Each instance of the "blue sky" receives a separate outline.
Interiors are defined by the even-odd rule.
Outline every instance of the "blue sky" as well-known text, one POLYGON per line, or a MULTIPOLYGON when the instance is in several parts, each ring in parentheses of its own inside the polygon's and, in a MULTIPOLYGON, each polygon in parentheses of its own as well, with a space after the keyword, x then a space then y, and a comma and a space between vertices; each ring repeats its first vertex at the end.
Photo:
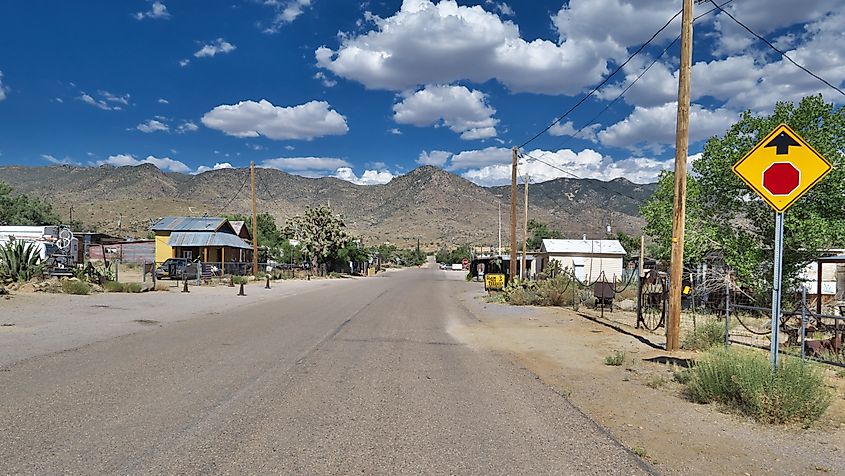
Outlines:
MULTIPOLYGON (((216 167, 246 167, 250 162, 306 176, 334 176, 362 184, 383 183, 422 164, 437 165, 485 186, 509 182, 510 146, 521 144, 552 121, 600 81, 680 9, 680 0, 462 1, 357 2, 334 0, 257 0, 204 2, 127 0, 78 2, 2 2, 0 19, 0 164, 44 165, 65 163, 89 166, 152 163, 166 171, 196 173, 216 167)), ((679 20, 571 116, 526 147, 525 151, 578 176, 609 179, 620 176, 647 183, 672 164, 678 46, 674 45, 623 98, 576 137, 571 135, 602 109, 678 36, 679 20)), ((766 114, 777 100, 794 100, 818 92, 831 102, 843 98, 777 56, 722 14, 711 14, 696 23, 690 149, 693 161, 708 136, 722 133, 745 109, 766 114)), ((737 0, 724 8, 812 70, 838 86, 845 81, 845 19, 840 0, 737 0)), ((538 182, 567 174, 528 158, 520 167, 538 182)), ((699 15, 713 5, 697 5, 699 15)))

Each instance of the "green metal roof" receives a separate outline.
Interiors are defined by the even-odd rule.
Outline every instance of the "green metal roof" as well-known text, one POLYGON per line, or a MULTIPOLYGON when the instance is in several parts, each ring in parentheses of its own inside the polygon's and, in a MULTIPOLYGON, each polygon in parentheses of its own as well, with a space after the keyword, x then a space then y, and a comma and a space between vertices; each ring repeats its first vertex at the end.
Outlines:
POLYGON ((226 219, 218 217, 191 217, 169 216, 161 219, 150 228, 154 231, 217 231, 226 223, 226 219))
POLYGON ((172 233, 169 238, 168 245, 172 247, 224 247, 244 249, 252 249, 252 247, 238 236, 230 233, 213 232, 178 231, 172 233))

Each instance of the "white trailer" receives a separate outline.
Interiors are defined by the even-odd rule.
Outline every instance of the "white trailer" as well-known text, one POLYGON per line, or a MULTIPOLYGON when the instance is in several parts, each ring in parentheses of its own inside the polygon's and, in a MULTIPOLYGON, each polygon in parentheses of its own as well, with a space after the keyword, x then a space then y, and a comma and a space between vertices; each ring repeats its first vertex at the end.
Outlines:
POLYGON ((33 244, 36 248, 40 256, 47 266, 50 274, 70 274, 70 269, 75 266, 78 253, 78 239, 74 237, 70 229, 58 226, 0 226, 0 246, 5 246, 14 241, 21 241, 33 244))

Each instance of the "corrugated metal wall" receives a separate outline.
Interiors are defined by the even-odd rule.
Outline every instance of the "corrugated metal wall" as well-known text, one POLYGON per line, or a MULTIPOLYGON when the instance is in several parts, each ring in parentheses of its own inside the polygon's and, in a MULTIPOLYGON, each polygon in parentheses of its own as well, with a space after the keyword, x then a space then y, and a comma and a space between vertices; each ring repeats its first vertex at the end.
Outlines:
POLYGON ((90 246, 88 250, 88 259, 93 260, 103 260, 103 250, 105 247, 107 259, 112 260, 119 259, 123 262, 130 262, 143 263, 144 261, 151 262, 155 261, 155 242, 152 240, 146 240, 133 242, 115 243, 101 246, 97 245, 90 246))

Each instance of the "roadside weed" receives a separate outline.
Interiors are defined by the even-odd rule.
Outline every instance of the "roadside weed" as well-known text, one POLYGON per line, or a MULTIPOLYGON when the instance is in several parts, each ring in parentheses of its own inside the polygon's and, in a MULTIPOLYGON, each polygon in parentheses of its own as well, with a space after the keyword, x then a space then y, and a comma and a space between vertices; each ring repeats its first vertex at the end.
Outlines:
POLYGON ((687 390, 692 400, 701 403, 717 402, 765 423, 777 424, 790 423, 808 424, 818 419, 828 407, 831 401, 831 394, 826 388, 822 371, 814 366, 807 365, 799 359, 784 356, 777 371, 773 374, 768 360, 765 355, 753 352, 718 348, 712 350, 692 368, 687 390))
POLYGON ((67 294, 82 295, 88 295, 91 291, 91 287, 86 282, 77 280, 62 280, 61 288, 63 292, 67 294))
POLYGON ((617 350, 611 354, 605 357, 604 361, 605 365, 612 366, 620 366, 623 364, 625 357, 625 352, 617 350))
POLYGON ((649 387, 654 389, 658 389, 664 387, 668 383, 668 379, 662 375, 655 375, 650 377, 646 380, 645 385, 649 387))
POLYGON ((708 350, 712 347, 724 342, 724 324, 715 321, 709 321, 697 327, 685 335, 682 344, 682 348, 688 350, 708 350))

